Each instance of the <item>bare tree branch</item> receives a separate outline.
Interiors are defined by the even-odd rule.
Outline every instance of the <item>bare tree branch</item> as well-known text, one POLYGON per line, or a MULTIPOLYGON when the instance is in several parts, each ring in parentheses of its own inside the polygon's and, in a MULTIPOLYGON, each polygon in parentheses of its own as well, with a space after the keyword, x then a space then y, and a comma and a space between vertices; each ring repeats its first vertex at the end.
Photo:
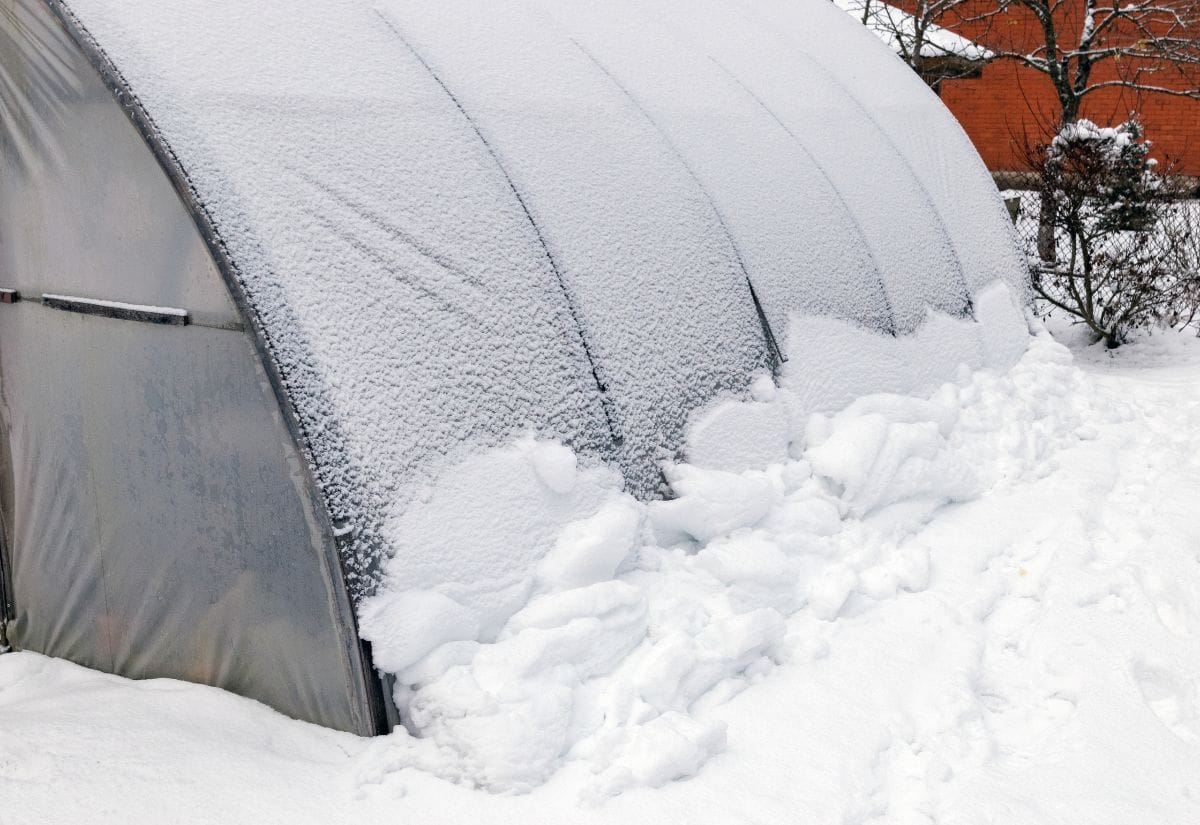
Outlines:
POLYGON ((1119 0, 996 0, 974 3, 972 13, 959 19, 970 24, 991 23, 1002 18, 1021 20, 1020 14, 1040 31, 1039 43, 1011 42, 1016 35, 1009 35, 1008 42, 988 43, 995 60, 1011 60, 1048 76, 1061 108, 1059 121, 1062 125, 1077 120, 1083 98, 1099 90, 1118 88, 1141 94, 1164 95, 1200 99, 1200 0, 1145 0, 1123 3, 1119 0), (1179 81, 1178 85, 1143 80, 1145 76, 1171 69, 1179 81))

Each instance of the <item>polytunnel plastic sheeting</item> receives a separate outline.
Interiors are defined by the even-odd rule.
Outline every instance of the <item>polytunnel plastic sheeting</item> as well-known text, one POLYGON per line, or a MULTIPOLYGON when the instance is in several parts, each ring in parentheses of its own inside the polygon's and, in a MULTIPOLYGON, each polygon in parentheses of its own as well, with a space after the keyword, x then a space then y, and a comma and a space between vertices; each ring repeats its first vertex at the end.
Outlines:
MULTIPOLYGON (((268 324, 277 303, 290 307, 311 350, 291 346, 289 330, 271 329, 282 365, 308 357, 332 386, 332 415, 342 424, 352 457, 376 478, 373 496, 399 512, 415 480, 482 446, 499 443, 527 427, 611 457, 614 435, 632 488, 649 492, 658 482, 657 457, 679 444, 687 412, 722 391, 739 389, 767 362, 765 337, 745 278, 707 202, 652 129, 566 39, 548 37, 544 21, 518 30, 489 7, 470 15, 438 5, 420 7, 416 26, 400 7, 353 2, 313 4, 304 11, 257 5, 249 22, 245 4, 177 2, 131 8, 105 0, 81 0, 70 5, 114 58, 191 174, 268 324), (166 46, 187 31, 187 49, 166 46), (597 384, 605 385, 609 410, 602 409, 597 384), (481 50, 472 59, 461 44, 469 40, 481 50)), ((305 408, 306 387, 292 383, 298 408, 305 408)))
POLYGON ((637 489, 654 489, 657 459, 678 442, 688 413, 720 392, 742 389, 755 369, 764 368, 767 337, 756 313, 747 275, 711 201, 656 127, 599 66, 531 5, 502 7, 465 2, 422 3, 388 2, 380 10, 399 40, 428 66, 491 145, 519 191, 571 293, 583 333, 594 354, 602 383, 609 388, 626 476, 637 489))
POLYGON ((680 35, 679 27, 651 4, 557 2, 544 6, 562 29, 628 99, 628 104, 654 125, 712 204, 763 304, 775 334, 785 346, 790 313, 826 315, 855 321, 875 330, 893 330, 893 321, 882 278, 883 266, 873 256, 867 233, 816 158, 717 62, 680 35))
POLYGON ((947 114, 884 50, 824 0, 795 0, 799 15, 735 0, 483 3, 394 0, 154 0, 0 0, 0 98, 7 120, 0 206, 0 261, 20 288, 185 308, 200 326, 172 329, 66 314, 28 303, 0 310, 0 492, 18 599, 16 632, 138 674, 167 662, 173 675, 210 653, 202 678, 266 700, 292 714, 363 732, 369 697, 333 555, 336 540, 351 585, 366 591, 378 552, 397 551, 394 566, 435 580, 460 562, 403 531, 406 516, 429 522, 444 474, 528 429, 620 463, 634 491, 654 492, 660 459, 680 447, 689 414, 720 395, 737 393, 770 364, 771 339, 794 354, 789 371, 825 359, 818 408, 850 385, 837 370, 870 351, 842 340, 836 355, 811 329, 845 330, 821 313, 876 329, 913 330, 932 308, 961 314, 987 275, 961 246, 1005 232, 974 161, 924 155, 956 151, 947 114), (151 144, 208 240, 207 249, 134 128, 46 11, 62 14, 151 144), (30 371, 32 346, 44 323, 58 346, 55 386, 41 390, 30 371), (20 545, 43 533, 47 554, 86 574, 81 581, 42 575, 20 545), (954 217, 941 162, 965 175, 970 210, 954 217), (922 143, 897 111, 909 107, 937 122, 937 142, 922 143), (865 64, 889 77, 886 96, 863 89, 865 64), (134 569, 146 547, 162 551, 134 569), (97 445, 96 431, 122 441, 97 445))
MULTIPOLYGON (((588 355, 557 276, 501 171, 430 78, 418 73, 396 82, 396 99, 385 101, 294 100, 279 108, 267 122, 259 117, 266 101, 250 95, 204 101, 205 110, 227 122, 232 143, 214 152, 248 218, 247 235, 238 227, 222 226, 234 256, 249 274, 266 273, 270 281, 250 281, 248 291, 268 312, 293 312, 295 327, 273 324, 277 353, 284 363, 308 358, 331 390, 329 416, 344 426, 351 460, 379 485, 394 490, 471 445, 490 444, 530 428, 568 440, 583 450, 610 452, 612 436, 588 355), (378 165, 344 163, 346 155, 374 159, 378 165), (264 236, 269 240, 251 255, 240 254, 264 236)), ((290 382, 299 407, 311 407, 310 384, 290 382)))
MULTIPOLYGON (((838 9, 820 0, 795 3, 803 12, 787 22, 791 29, 785 35, 758 22, 756 5, 735 0, 702 0, 698 5, 677 0, 650 0, 657 11, 724 70, 785 133, 817 161, 852 212, 881 271, 898 331, 911 332, 922 322, 929 307, 956 315, 969 312, 971 290, 954 238, 943 223, 919 176, 914 172, 882 126, 879 101, 864 102, 845 79, 859 73, 862 59, 881 45, 845 15, 829 17, 825 12, 838 9), (826 44, 820 51, 794 45, 793 35, 826 44)), ((909 107, 935 118, 950 118, 920 80, 903 78, 895 83, 901 87, 883 106, 909 107)), ((895 59, 884 52, 891 61, 880 74, 898 75, 895 59)))
POLYGON ((818 60, 732 2, 627 4, 618 11, 575 2, 486 4, 348 0, 286 4, 183 0, 130 5, 112 0, 70 0, 70 7, 117 65, 182 163, 229 251, 268 335, 309 440, 329 509, 352 528, 350 557, 369 560, 382 525, 402 513, 427 481, 471 452, 503 442, 526 427, 620 461, 634 490, 651 491, 657 480, 656 460, 679 445, 689 412, 719 394, 744 388, 751 373, 766 366, 769 336, 784 346, 789 316, 828 313, 876 328, 913 330, 931 307, 956 314, 968 311, 972 279, 922 180, 880 123, 879 106, 910 105, 949 119, 916 80, 885 102, 857 98, 844 78, 876 43, 813 0, 804 4, 842 50, 837 61, 818 60), (753 283, 768 323, 759 320, 749 284, 753 283))
POLYGON ((365 674, 330 532, 323 526, 311 482, 256 349, 187 210, 151 151, 90 63, 40 0, 12 0, 0 10, 0 287, 19 289, 21 301, 0 305, 0 475, 6 574, 11 574, 12 643, 132 677, 172 677, 213 684, 262 700, 293 716, 362 734, 374 731, 365 674), (87 299, 185 310, 192 325, 168 326, 62 311, 38 301, 50 291, 87 299))
MULTIPOLYGON (((223 2, 153 4, 132 10, 118 3, 72 3, 115 59, 185 165, 220 230, 269 333, 300 415, 310 414, 307 430, 319 465, 342 460, 326 436, 330 423, 339 424, 349 458, 371 482, 365 490, 326 488, 332 510, 354 521, 364 509, 403 510, 415 483, 477 447, 498 443, 528 428, 563 438, 584 451, 611 453, 613 435, 571 305, 534 224, 494 155, 443 89, 368 3, 311 3, 302 15, 290 7, 223 2), (329 407, 297 364, 329 385, 329 407), (161 49, 186 30, 188 45, 166 59, 161 49)), ((357 522, 366 534, 378 526, 369 518, 357 522)))
POLYGON ((153 162, 145 146, 66 31, 40 2, 7 0, 0 8, 0 129, 6 167, 0 180, 0 194, 9 206, 0 237, 0 285, 35 295, 50 292, 105 298, 112 295, 95 294, 97 282, 120 272, 120 298, 126 302, 187 307, 195 322, 237 327, 240 319, 203 242, 183 210, 160 208, 177 197, 165 174, 135 176, 127 172, 153 162), (130 249, 139 249, 138 266, 129 266, 130 249))
POLYGON ((960 124, 912 72, 896 71, 897 55, 877 40, 860 48, 848 48, 851 39, 862 39, 862 26, 829 3, 813 9, 787 0, 733 0, 754 23, 754 41, 780 43, 788 52, 805 54, 872 119, 900 170, 906 170, 951 240, 954 253, 971 292, 998 279, 1008 282, 1019 295, 1028 291, 1021 260, 1000 200, 996 196, 994 183, 960 124))
POLYGON ((71 314, 23 300, 0 313, 0 379, 13 493, 10 554, 15 620, 9 629, 12 644, 134 678, 170 677, 220 686, 258 699, 296 717, 359 733, 370 732, 360 688, 355 690, 346 651, 346 616, 339 617, 318 531, 297 487, 304 482, 256 366, 254 350, 242 334, 192 327, 176 328, 71 314))

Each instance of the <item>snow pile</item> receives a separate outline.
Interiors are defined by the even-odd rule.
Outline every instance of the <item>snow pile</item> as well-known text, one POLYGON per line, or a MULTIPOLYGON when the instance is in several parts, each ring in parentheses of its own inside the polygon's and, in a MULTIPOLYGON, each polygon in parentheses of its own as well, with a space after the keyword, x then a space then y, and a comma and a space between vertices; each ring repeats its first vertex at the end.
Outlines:
MULTIPOLYGON (((669 529, 656 513, 605 494, 556 530, 549 545, 579 555, 528 563, 534 598, 500 643, 479 645, 455 679, 498 677, 495 661, 473 664, 485 647, 530 656, 540 638, 556 641, 545 705, 512 701, 517 685, 484 684, 457 706, 458 720, 500 740, 418 739, 404 732, 372 741, 290 720, 262 705, 216 689, 166 680, 132 682, 26 652, 0 655, 0 795, 4 825, 155 822, 359 822, 622 823, 835 822, 847 825, 986 821, 999 825, 1177 823, 1200 821, 1200 526, 1194 515, 1200 491, 1200 339, 1170 334, 1116 350, 1081 349, 1073 366, 1043 338, 1008 375, 972 375, 914 398, 861 401, 861 415, 883 415, 903 434, 923 403, 942 440, 934 460, 955 459, 974 470, 979 498, 928 512, 932 497, 884 497, 860 519, 849 514, 849 468, 836 483, 812 470, 812 448, 797 440, 794 457, 738 471, 677 467, 671 475, 714 504, 752 501, 755 479, 800 486, 780 495, 773 485, 767 514, 706 541, 664 539, 657 532, 717 529, 677 507, 669 529), (566 614, 566 601, 612 625, 630 606, 620 585, 636 588, 643 600, 647 635, 609 673, 583 681, 570 672, 584 655, 549 626, 566 614), (523 720, 565 732, 559 772, 528 794, 491 794, 473 789, 484 771, 530 772, 534 759, 515 751, 523 720), (586 586, 623 554, 631 514, 655 535, 632 550, 610 580, 586 586), (732 652, 773 635, 780 620, 784 635, 732 678, 732 652), (605 718, 587 735, 596 708, 636 708, 624 721, 605 718), (505 728, 489 705, 527 712, 505 728), (727 498, 718 492, 731 477, 751 482, 727 498)), ((843 411, 817 424, 827 444, 855 420, 843 411)), ((453 710, 450 667, 436 677, 444 717, 453 710)), ((787 392, 758 383, 755 403, 767 406, 787 392)), ((565 481, 570 462, 549 460, 547 478, 565 481)), ((809 413, 787 430, 808 437, 809 413)))
POLYGON ((565 447, 529 439, 479 460, 498 473, 486 484, 477 476, 464 517, 481 507, 500 538, 481 542, 452 518, 451 496, 430 520, 462 552, 465 569, 482 555, 488 575, 441 585, 422 580, 400 556, 389 572, 394 585, 364 605, 362 626, 381 665, 397 675, 396 699, 407 729, 380 741, 367 772, 413 767, 489 791, 529 791, 567 763, 585 763, 593 775, 586 794, 601 797, 694 774, 726 741, 723 726, 708 713, 788 658, 822 655, 821 625, 928 584, 929 550, 901 541, 945 503, 968 501, 995 485, 1051 470, 1055 448, 1087 435, 1082 416, 1092 398, 1064 349, 1043 336, 1009 373, 968 372, 923 398, 884 394, 865 396, 834 415, 795 415, 796 396, 761 379, 755 386, 754 414, 765 420, 796 421, 787 436, 790 457, 739 473, 682 463, 665 469, 676 497, 641 505, 620 490, 617 479, 596 468, 579 468, 565 447), (520 538, 528 525, 554 525, 520 538))

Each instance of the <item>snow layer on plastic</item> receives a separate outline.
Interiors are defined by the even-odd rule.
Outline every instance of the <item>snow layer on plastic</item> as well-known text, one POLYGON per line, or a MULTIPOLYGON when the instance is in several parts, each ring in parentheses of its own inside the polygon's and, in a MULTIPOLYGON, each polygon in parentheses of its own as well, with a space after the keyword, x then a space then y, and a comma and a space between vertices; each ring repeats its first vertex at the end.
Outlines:
MULTIPOLYGON (((956 316, 971 312, 974 290, 1000 277, 1017 283, 1022 273, 1000 202, 961 131, 931 93, 869 34, 823 0, 787 4, 665 0, 642 3, 528 2, 500 3, 341 0, 249 3, 238 0, 71 0, 69 6, 117 66, 177 156, 232 256, 297 408, 332 514, 359 564, 387 545, 419 569, 432 554, 402 535, 427 484, 481 449, 497 447, 528 431, 617 462, 629 490, 652 494, 660 483, 658 463, 681 448, 689 414, 716 398, 739 395, 771 362, 772 350, 791 351, 791 316, 835 319, 879 332, 913 331, 933 308, 956 316)), ((800 329, 809 344, 821 333, 800 329)))

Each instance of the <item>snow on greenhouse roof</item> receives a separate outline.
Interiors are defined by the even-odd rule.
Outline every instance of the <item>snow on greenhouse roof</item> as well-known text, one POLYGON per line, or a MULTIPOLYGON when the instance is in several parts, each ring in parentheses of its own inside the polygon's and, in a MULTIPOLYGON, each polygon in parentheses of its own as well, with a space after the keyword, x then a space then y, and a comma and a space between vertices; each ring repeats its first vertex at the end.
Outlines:
POLYGON ((439 471, 529 430, 616 461, 632 489, 651 493, 659 482, 657 461, 680 447, 689 413, 718 397, 739 394, 773 363, 772 338, 794 361, 841 357, 804 333, 803 318, 824 316, 888 334, 914 331, 932 310, 969 317, 975 291, 1001 278, 1017 285, 1022 269, 995 189, 961 129, 920 81, 827 1, 646 0, 474 3, 458 0, 310 0, 252 3, 237 0, 69 0, 70 11, 115 65, 184 169, 234 263, 300 416, 335 523, 352 525, 360 547, 402 543, 394 527, 439 471))
MULTIPOLYGON (((894 51, 901 53, 911 51, 917 32, 916 19, 913 15, 881 0, 833 0, 834 4, 861 22, 894 51)), ((992 58, 992 52, 971 40, 940 26, 930 25, 925 30, 922 57, 956 57, 972 61, 983 61, 992 58)))

